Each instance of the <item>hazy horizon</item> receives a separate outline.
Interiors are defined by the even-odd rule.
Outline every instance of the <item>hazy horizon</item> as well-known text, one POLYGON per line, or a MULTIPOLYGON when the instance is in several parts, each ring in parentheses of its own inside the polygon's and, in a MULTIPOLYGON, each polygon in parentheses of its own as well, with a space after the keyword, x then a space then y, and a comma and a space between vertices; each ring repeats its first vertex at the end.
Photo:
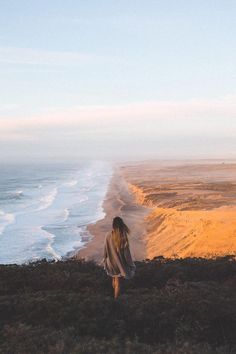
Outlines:
POLYGON ((172 0, 139 2, 107 1, 79 3, 73 0, 67 2, 42 0, 39 4, 31 0, 18 2, 12 0, 2 4, 0 18, 0 162, 49 161, 73 161, 83 159, 97 159, 117 161, 160 159, 236 159, 236 109, 235 66, 236 58, 235 41, 236 31, 235 18, 236 3, 232 1, 178 2, 172 0))

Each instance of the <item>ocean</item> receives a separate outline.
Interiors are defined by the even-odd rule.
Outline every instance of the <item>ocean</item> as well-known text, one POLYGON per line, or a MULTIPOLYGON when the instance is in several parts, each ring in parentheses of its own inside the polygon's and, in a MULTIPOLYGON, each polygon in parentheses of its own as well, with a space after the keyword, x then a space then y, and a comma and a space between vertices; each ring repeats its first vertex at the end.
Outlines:
POLYGON ((93 223, 104 217, 104 212, 102 206, 112 174, 112 165, 105 161, 92 161, 73 164, 40 164, 10 165, 6 164, 0 168, 0 264, 9 264, 13 263, 20 264, 45 258, 49 260, 59 260, 70 253, 83 247, 90 236, 86 228, 88 224, 93 223))

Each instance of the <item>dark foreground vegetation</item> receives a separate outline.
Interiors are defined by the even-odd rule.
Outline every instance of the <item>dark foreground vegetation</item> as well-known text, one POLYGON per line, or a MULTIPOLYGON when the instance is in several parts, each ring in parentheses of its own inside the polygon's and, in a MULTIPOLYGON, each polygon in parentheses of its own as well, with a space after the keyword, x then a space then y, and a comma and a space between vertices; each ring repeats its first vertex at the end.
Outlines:
POLYGON ((102 268, 90 262, 77 261, 53 262, 49 263, 45 261, 21 266, 0 266, 0 353, 9 354, 35 354, 44 353, 63 354, 78 353, 105 354, 172 353, 200 354, 209 353, 236 353, 236 262, 232 256, 213 260, 191 259, 171 260, 160 258, 151 261, 137 262, 137 273, 134 279, 123 282, 123 293, 117 301, 113 300, 110 282, 102 268))

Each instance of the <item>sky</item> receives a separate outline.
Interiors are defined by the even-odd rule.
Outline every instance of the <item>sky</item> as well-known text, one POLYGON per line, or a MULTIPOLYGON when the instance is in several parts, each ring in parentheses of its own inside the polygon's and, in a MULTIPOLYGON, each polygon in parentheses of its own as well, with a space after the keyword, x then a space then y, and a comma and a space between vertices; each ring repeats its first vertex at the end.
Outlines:
POLYGON ((227 0, 155 0, 125 0, 88 0, 84 1, 72 0, 0 0, 1 9, 0 14, 0 161, 71 161, 82 159, 120 159, 124 160, 180 158, 236 158, 236 2, 227 0))

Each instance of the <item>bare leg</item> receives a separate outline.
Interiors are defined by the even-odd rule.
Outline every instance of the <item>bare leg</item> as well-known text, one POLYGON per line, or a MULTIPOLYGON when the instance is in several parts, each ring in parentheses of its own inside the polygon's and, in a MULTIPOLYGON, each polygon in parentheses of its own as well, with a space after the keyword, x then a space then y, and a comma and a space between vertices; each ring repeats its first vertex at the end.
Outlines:
POLYGON ((115 279, 116 278, 112 277, 112 284, 113 290, 115 287, 115 279))
POLYGON ((114 277, 114 298, 117 299, 120 293, 120 278, 118 277, 114 277))

